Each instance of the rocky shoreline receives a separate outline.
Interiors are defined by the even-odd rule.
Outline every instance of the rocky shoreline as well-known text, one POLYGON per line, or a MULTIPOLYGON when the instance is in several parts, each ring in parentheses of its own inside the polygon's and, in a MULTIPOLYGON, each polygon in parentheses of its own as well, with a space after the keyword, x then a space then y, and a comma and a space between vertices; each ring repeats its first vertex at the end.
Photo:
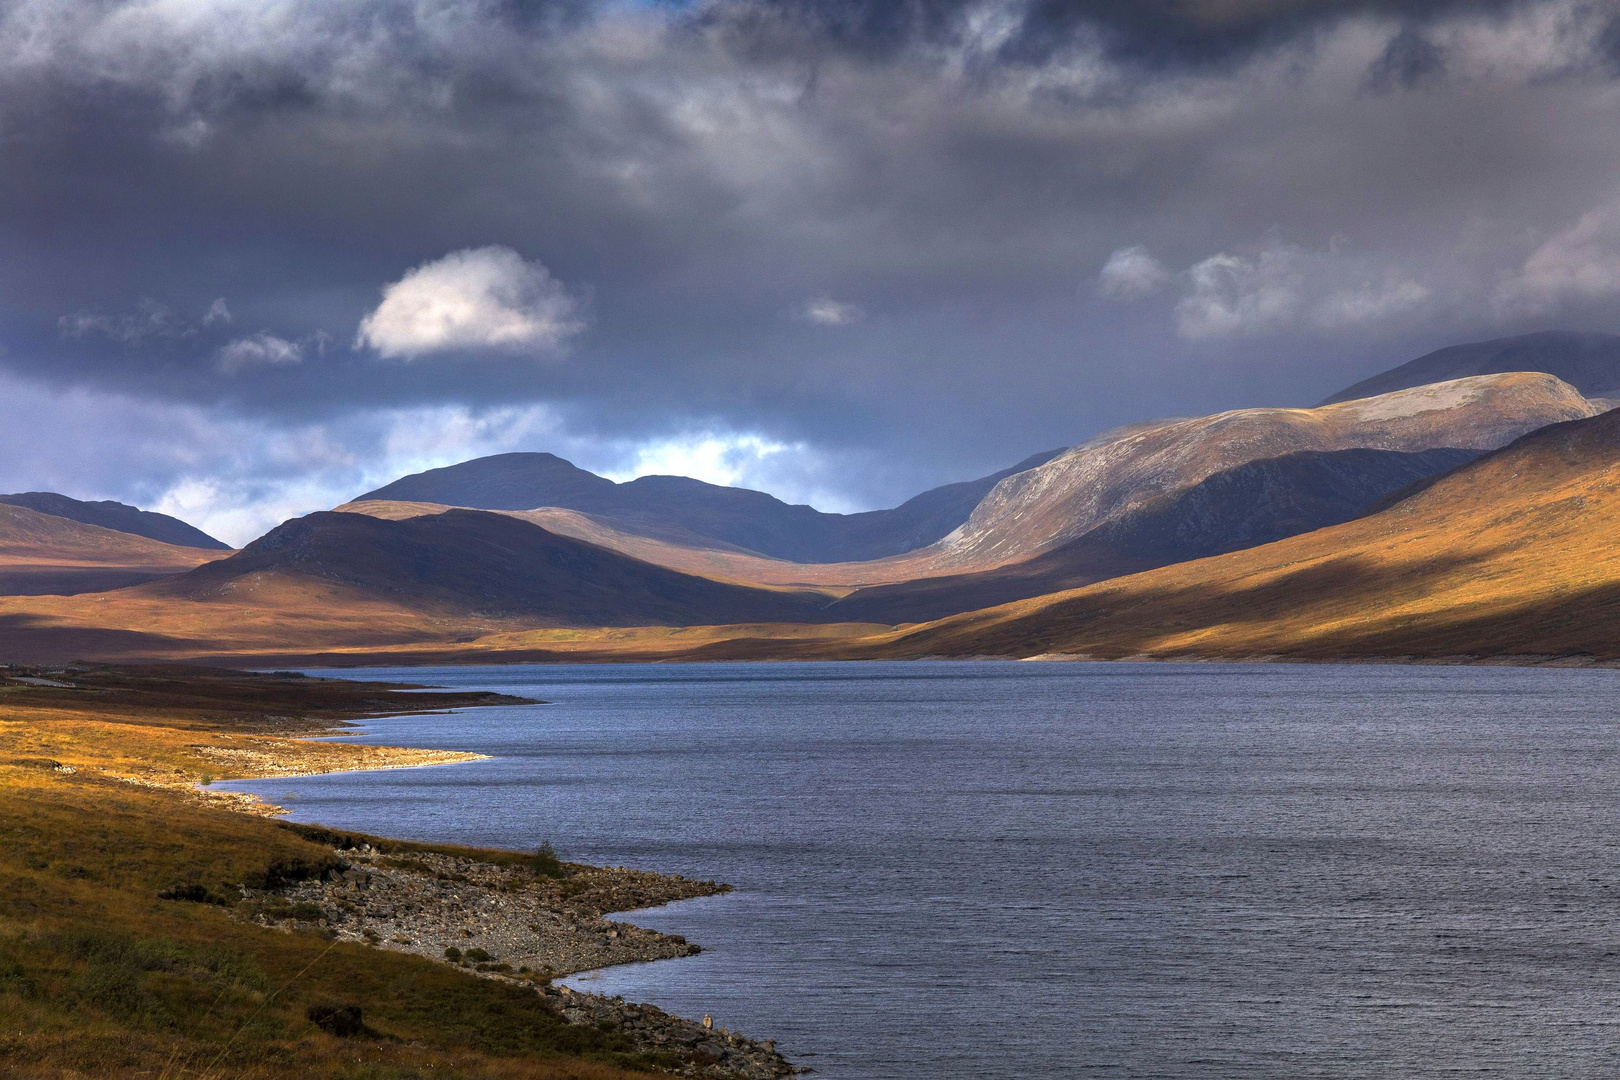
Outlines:
POLYGON ((470 857, 415 849, 385 852, 364 843, 336 847, 331 867, 265 891, 244 888, 240 916, 269 927, 310 930, 380 948, 417 954, 485 977, 533 986, 570 1024, 608 1026, 621 1032, 639 1051, 676 1056, 678 1076, 770 1080, 798 1073, 768 1041, 760 1042, 642 1005, 552 986, 552 978, 618 964, 695 955, 702 949, 682 938, 607 919, 606 914, 728 892, 728 885, 621 868, 597 868, 545 859, 498 864, 470 857))

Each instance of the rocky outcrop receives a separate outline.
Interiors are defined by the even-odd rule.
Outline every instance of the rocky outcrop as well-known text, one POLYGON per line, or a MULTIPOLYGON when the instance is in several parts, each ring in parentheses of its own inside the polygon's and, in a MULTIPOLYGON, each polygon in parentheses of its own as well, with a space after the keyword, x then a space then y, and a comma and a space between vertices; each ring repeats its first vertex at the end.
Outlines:
POLYGON ((696 955, 702 948, 682 938, 606 918, 606 914, 728 892, 728 885, 636 870, 564 864, 492 863, 473 858, 428 851, 386 853, 364 844, 334 852, 336 870, 260 893, 244 888, 237 914, 261 925, 318 930, 335 938, 423 956, 486 977, 532 986, 572 1024, 608 1025, 621 1031, 638 1050, 668 1059, 678 1075, 763 1080, 791 1075, 794 1070, 767 1041, 762 1043, 641 1005, 551 986, 554 977, 619 964, 696 955))
POLYGON ((291 917, 317 922, 338 937, 452 962, 481 972, 546 978, 623 963, 691 955, 701 950, 680 938, 605 919, 604 911, 635 909, 729 891, 725 885, 631 870, 570 866, 562 879, 539 876, 520 866, 503 866, 433 852, 390 856, 365 848, 341 853, 348 867, 332 878, 303 881, 279 893, 279 902, 256 913, 260 922, 278 922, 291 917))
POLYGON ((798 1072, 777 1053, 773 1041, 757 1042, 731 1032, 667 1014, 655 1006, 626 1002, 623 998, 577 993, 565 987, 548 987, 545 991, 570 1023, 582 1025, 607 1025, 628 1035, 638 1048, 649 1053, 674 1053, 684 1061, 676 1071, 680 1076, 738 1077, 742 1080, 772 1080, 798 1072))

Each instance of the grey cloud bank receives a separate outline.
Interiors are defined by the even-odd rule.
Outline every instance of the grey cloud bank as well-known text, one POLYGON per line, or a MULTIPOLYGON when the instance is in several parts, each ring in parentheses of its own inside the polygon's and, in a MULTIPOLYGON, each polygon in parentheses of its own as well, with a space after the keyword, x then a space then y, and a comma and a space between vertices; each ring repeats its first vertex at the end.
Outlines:
POLYGON ((598 471, 687 470, 838 510, 877 506, 1133 419, 1254 404, 1307 404, 1348 382, 1442 344, 1550 326, 1614 330, 1620 318, 1620 4, 1570 0, 1511 3, 800 3, 739 0, 688 4, 197 0, 22 0, 0 8, 0 419, 9 430, 0 486, 122 498, 192 516, 231 539, 409 471, 496 449, 552 450, 598 471))

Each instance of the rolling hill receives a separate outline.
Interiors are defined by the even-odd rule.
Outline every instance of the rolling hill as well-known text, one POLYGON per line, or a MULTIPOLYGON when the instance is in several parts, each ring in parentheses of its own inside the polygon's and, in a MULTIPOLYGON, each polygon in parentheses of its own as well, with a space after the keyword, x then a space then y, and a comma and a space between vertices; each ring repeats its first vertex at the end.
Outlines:
POLYGON ((1473 376, 1529 371, 1548 373, 1571 385, 1587 398, 1620 398, 1620 335, 1558 331, 1548 331, 1446 347, 1352 385, 1324 401, 1323 405, 1370 397, 1423 385, 1473 376))
POLYGON ((233 550, 229 546, 179 519, 113 501, 82 501, 52 492, 29 492, 0 496, 0 504, 22 507, 46 514, 183 547, 223 551, 233 550))
POLYGON ((232 556, 146 589, 147 594, 201 602, 230 601, 248 587, 255 593, 273 592, 291 580, 332 584, 428 614, 447 612, 522 619, 531 625, 592 626, 679 625, 774 621, 825 621, 826 595, 745 587, 677 572, 545 530, 528 522, 492 512, 453 509, 437 514, 393 520, 352 513, 321 512, 286 522, 232 556))
POLYGON ((956 655, 1249 658, 1620 659, 1620 439, 1620 411, 1551 426, 1469 464, 1371 516, 1259 547, 944 619, 872 644, 862 656, 956 655))
POLYGON ((225 554, 221 551, 179 546, 0 502, 0 595, 67 595, 116 589, 184 572, 225 554))
POLYGON ((556 508, 584 513, 620 532, 685 546, 739 550, 791 562, 818 563, 872 560, 909 551, 939 539, 963 522, 991 487, 1007 476, 1043 463, 1061 451, 1042 453, 990 476, 929 490, 892 509, 847 515, 823 513, 805 505, 790 505, 762 492, 714 485, 686 477, 646 476, 620 484, 581 469, 552 454, 516 453, 486 457, 409 476, 357 497, 352 503, 403 502, 510 511, 556 508))

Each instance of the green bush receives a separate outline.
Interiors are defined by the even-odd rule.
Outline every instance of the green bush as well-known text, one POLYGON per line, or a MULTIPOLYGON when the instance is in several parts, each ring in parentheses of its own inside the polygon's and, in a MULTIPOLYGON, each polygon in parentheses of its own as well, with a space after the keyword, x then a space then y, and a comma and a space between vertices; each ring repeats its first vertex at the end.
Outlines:
POLYGON ((551 878, 562 878, 567 875, 554 848, 549 840, 542 843, 530 860, 531 868, 536 875, 551 878))

